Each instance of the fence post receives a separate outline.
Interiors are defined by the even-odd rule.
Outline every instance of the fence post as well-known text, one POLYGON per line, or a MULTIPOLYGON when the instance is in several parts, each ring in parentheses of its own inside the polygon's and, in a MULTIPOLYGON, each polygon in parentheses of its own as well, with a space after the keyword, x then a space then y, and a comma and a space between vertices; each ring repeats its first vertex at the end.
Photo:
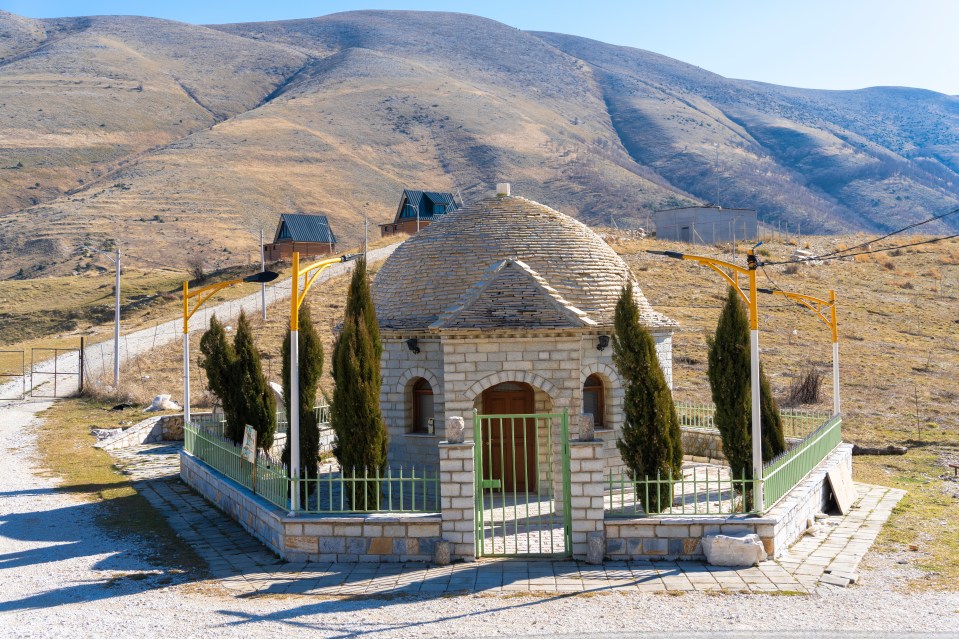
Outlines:
POLYGON ((587 441, 573 440, 570 444, 570 517, 572 528, 572 554, 575 559, 586 559, 591 563, 601 563, 605 554, 604 495, 604 486, 603 479, 605 466, 604 451, 604 442, 600 440, 587 441))
MULTIPOLYGON (((438 444, 439 459, 441 530, 442 538, 451 544, 451 555, 471 562, 476 556, 475 503, 474 447, 473 441, 462 441, 458 442, 442 441, 438 444)), ((463 427, 462 418, 450 417, 446 421, 459 420, 458 427, 461 433, 463 427)))

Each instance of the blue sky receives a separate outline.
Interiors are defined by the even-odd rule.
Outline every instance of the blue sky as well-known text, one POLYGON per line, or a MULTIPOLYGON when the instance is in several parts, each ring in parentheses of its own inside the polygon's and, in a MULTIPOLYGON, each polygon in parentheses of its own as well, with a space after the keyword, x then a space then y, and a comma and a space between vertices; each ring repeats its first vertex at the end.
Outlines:
POLYGON ((481 15, 523 29, 561 32, 654 51, 726 76, 808 88, 851 89, 880 85, 914 86, 959 96, 959 76, 954 67, 959 58, 959 3, 952 0, 637 0, 595 0, 532 2, 491 0, 474 2, 416 0, 394 1, 353 1, 235 0, 229 3, 175 0, 157 1, 131 0, 0 0, 1 9, 31 17, 119 14, 144 15, 201 24, 274 20, 310 17, 358 9, 446 10, 481 15))

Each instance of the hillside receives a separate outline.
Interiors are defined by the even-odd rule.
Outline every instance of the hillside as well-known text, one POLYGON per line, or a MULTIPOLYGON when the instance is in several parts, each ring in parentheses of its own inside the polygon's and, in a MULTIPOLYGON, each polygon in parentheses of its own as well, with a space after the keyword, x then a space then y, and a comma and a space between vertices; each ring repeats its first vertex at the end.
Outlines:
POLYGON ((803 90, 729 79, 660 55, 559 34, 528 32, 466 14, 360 11, 303 20, 204 27, 148 18, 108 17, 31 20, 0 11, 0 246, 6 250, 0 277, 81 271, 96 265, 79 247, 113 242, 165 265, 182 265, 189 253, 203 253, 211 267, 243 262, 254 252, 258 227, 271 234, 278 212, 300 210, 328 213, 345 245, 360 241, 364 212, 374 224, 390 219, 402 187, 454 190, 468 201, 488 193, 496 181, 510 181, 525 194, 590 223, 628 227, 646 226, 652 210, 703 201, 757 209, 762 219, 814 232, 884 229, 948 210, 959 204, 959 98, 914 89, 882 88, 844 92, 803 90))

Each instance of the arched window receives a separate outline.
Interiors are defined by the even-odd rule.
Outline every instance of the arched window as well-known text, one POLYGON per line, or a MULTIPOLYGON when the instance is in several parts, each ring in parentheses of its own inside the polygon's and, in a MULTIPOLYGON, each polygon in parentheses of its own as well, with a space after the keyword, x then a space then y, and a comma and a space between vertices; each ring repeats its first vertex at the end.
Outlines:
POLYGON ((605 428, 604 392, 603 381, 595 374, 590 376, 584 381, 583 392, 583 413, 593 415, 595 429, 599 430, 605 428))
POLYGON ((427 379, 420 378, 412 387, 412 422, 410 432, 414 433, 429 434, 434 434, 435 430, 434 423, 434 413, 433 390, 427 379))

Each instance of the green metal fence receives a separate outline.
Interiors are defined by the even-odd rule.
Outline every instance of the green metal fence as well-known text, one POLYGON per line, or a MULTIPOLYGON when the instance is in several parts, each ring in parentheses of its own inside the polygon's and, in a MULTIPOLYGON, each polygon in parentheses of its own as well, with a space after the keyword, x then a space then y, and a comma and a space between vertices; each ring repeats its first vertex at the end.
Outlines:
POLYGON ((241 453, 242 447, 216 433, 205 429, 195 421, 184 428, 184 446, 187 451, 228 478, 251 490, 275 505, 284 508, 288 506, 288 490, 289 480, 286 467, 260 453, 257 458, 256 472, 253 471, 253 464, 243 459, 241 453))
POLYGON ((406 469, 400 467, 397 472, 388 466, 383 474, 377 471, 371 476, 367 471, 359 474, 354 470, 347 474, 339 472, 318 473, 315 477, 306 476, 298 482, 307 487, 311 498, 303 506, 303 512, 311 513, 428 512, 439 512, 440 487, 438 474, 414 468, 406 469), (375 490, 367 490, 372 485, 375 490))
POLYGON ((382 474, 328 472, 291 480, 286 466, 260 453, 257 460, 255 477, 252 464, 242 458, 240 446, 210 430, 194 420, 184 428, 184 449, 221 474, 249 489, 280 508, 289 508, 291 484, 297 484, 300 490, 306 493, 297 512, 310 513, 439 512, 439 477, 436 471, 411 469, 395 471, 387 467, 382 474), (378 487, 377 492, 366 490, 372 484, 378 487), (369 498, 371 491, 376 497, 369 498))
MULTIPOLYGON (((831 411, 790 408, 781 408, 780 413, 783 423, 784 437, 792 439, 804 439, 832 417, 831 411)), ((717 430, 714 421, 715 408, 712 404, 689 402, 674 402, 676 407, 681 426, 697 428, 708 430, 717 430)))
POLYGON ((479 415, 474 410, 475 528, 477 557, 568 557, 572 551, 572 528, 570 503, 571 481, 569 465, 569 413, 540 414, 479 415), (554 487, 562 486, 562 495, 555 494, 554 487))
POLYGON ((788 492, 801 481, 841 443, 841 417, 835 416, 814 431, 799 444, 764 465, 763 474, 764 504, 767 511, 771 508, 788 492))
POLYGON ((609 472, 605 492, 605 515, 613 517, 643 517, 651 515, 727 515, 753 511, 744 510, 743 494, 752 488, 753 481, 744 477, 734 478, 728 467, 719 467, 706 464, 691 463, 685 466, 680 477, 665 476, 647 477, 637 480, 630 478, 626 472, 609 472), (670 486, 672 490, 672 501, 658 513, 648 513, 645 505, 650 503, 650 497, 666 486, 670 486))
MULTIPOLYGON (((316 417, 319 425, 322 429, 330 424, 330 407, 325 404, 314 406, 314 413, 316 417)), ((279 408, 276 412, 277 418, 277 433, 286 433, 288 430, 288 418, 285 410, 279 408)))

